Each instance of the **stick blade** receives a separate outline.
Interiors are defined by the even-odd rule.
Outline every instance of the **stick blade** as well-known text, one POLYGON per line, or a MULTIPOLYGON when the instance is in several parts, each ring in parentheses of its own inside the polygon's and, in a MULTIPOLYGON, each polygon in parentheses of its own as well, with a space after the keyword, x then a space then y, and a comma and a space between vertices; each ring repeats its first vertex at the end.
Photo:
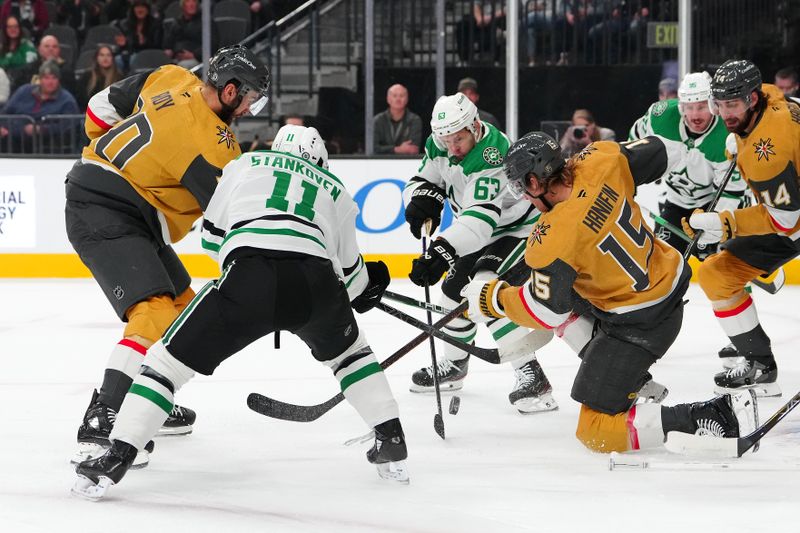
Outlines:
POLYGON ((442 415, 438 414, 434 414, 434 428, 437 434, 444 440, 445 438, 445 431, 443 419, 442 415))
POLYGON ((250 409, 265 416, 282 420, 298 422, 310 422, 316 420, 326 413, 332 408, 343 400, 343 395, 340 393, 324 403, 312 406, 303 406, 285 403, 257 393, 250 393, 247 398, 247 404, 250 409))
POLYGON ((724 438, 705 435, 698 435, 674 431, 669 431, 665 442, 665 446, 670 452, 684 455, 708 457, 721 458, 736 458, 740 456, 738 446, 738 438, 724 438))

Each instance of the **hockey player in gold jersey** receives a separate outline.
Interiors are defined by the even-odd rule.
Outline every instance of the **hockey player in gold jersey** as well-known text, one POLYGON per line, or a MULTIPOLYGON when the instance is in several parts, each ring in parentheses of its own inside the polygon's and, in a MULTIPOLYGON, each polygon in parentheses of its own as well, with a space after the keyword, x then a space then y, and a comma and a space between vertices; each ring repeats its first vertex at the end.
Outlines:
MULTIPOLYGON (((96 455, 109 446, 108 437, 115 416, 148 348, 155 342, 193 297, 189 276, 170 244, 184 238, 207 205, 225 165, 242 153, 229 126, 232 120, 247 113, 256 114, 266 103, 269 86, 269 71, 249 50, 239 45, 220 49, 209 63, 209 78, 206 84, 184 68, 169 65, 121 80, 90 99, 86 115, 86 132, 91 141, 67 176, 65 213, 68 237, 83 263, 89 268, 120 319, 127 323, 122 338, 110 354, 100 391, 95 391, 78 432, 79 451, 75 462, 96 455)), ((176 406, 162 429, 162 433, 177 434, 190 433, 195 416, 191 410, 176 406)))
POLYGON ((728 370, 717 374, 714 379, 719 392, 752 388, 761 396, 778 396, 782 393, 777 382, 778 372, 770 341, 760 324, 754 303, 744 288, 749 279, 770 273, 800 254, 800 185, 798 175, 800 167, 800 108, 775 86, 762 83, 760 71, 751 61, 731 60, 720 66, 712 80, 712 111, 719 114, 730 133, 727 144, 729 153, 737 154, 737 165, 758 203, 748 208, 706 213, 695 211, 683 226, 689 234, 701 229, 700 244, 722 242, 723 251, 708 258, 701 266, 698 273, 701 287, 711 301, 714 312, 741 359, 728 370))
POLYGON ((709 401, 665 407, 657 403, 636 403, 639 390, 650 379, 649 368, 667 352, 681 328, 684 295, 692 272, 678 251, 653 235, 633 197, 637 186, 658 179, 677 160, 657 136, 626 143, 595 142, 565 162, 556 141, 544 133, 533 131, 510 147, 504 167, 509 180, 508 190, 517 198, 526 198, 544 213, 529 238, 524 260, 533 269, 530 281, 517 288, 498 281, 474 280, 465 289, 471 319, 481 321, 506 317, 523 326, 555 330, 579 355, 582 361, 571 391, 572 398, 582 404, 576 436, 588 448, 601 452, 624 451, 660 446, 669 432, 694 433, 710 432, 718 436, 733 437, 755 426, 755 400, 750 395, 722 396, 709 401))

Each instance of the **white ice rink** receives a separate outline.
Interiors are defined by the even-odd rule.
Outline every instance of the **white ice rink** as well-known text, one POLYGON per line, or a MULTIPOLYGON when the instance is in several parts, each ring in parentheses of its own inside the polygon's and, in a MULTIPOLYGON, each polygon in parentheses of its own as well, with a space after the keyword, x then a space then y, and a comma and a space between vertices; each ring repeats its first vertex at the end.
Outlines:
MULTIPOLYGON (((3 281, 0 317, 0 532, 120 532, 383 531, 478 532, 661 532, 752 531, 776 533, 800 531, 800 409, 792 413, 763 440, 761 452, 731 462, 727 470, 710 466, 680 467, 686 459, 661 452, 645 454, 661 470, 608 471, 608 456, 588 452, 574 437, 579 406, 568 397, 578 360, 558 339, 540 351, 540 359, 554 386, 560 411, 529 416, 519 415, 506 401, 514 380, 512 369, 472 360, 458 416, 444 415, 448 439, 443 441, 433 432, 434 397, 407 391, 411 372, 430 361, 426 343, 386 372, 400 405, 409 448, 410 486, 394 486, 380 480, 364 458, 367 445, 345 447, 341 443, 368 430, 348 404, 342 404, 314 423, 302 424, 270 419, 249 411, 244 400, 251 390, 303 405, 322 402, 338 392, 337 382, 297 339, 284 333, 280 352, 273 349, 270 335, 223 364, 214 377, 197 377, 180 392, 178 402, 198 410, 195 432, 188 437, 159 438, 148 469, 133 471, 98 504, 76 499, 68 494, 75 475, 68 461, 75 449, 75 433, 93 388, 99 383, 109 350, 120 339, 121 327, 94 281, 3 281)), ((711 398, 713 373, 721 368, 715 352, 727 342, 697 285, 691 287, 682 332, 671 351, 651 372, 672 391, 666 404, 711 398)), ((786 286, 777 296, 754 293, 761 318, 777 357, 784 398, 763 400, 759 409, 763 420, 800 388, 799 323, 800 288, 786 286)), ((376 310, 359 319, 380 360, 415 336, 412 328, 376 310)), ((391 289, 421 298, 422 290, 397 280, 391 289)))

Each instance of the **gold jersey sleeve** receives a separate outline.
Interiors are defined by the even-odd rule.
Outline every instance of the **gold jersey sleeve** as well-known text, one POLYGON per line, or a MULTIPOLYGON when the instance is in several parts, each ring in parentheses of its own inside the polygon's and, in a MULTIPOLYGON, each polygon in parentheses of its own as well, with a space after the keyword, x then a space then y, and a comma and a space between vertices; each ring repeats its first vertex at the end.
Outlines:
POLYGON ((736 136, 738 156, 736 163, 758 202, 758 205, 735 211, 736 235, 741 236, 775 233, 793 234, 800 231, 800 187, 798 183, 798 170, 800 166, 800 109, 796 103, 787 101, 779 89, 773 85, 763 84, 762 91, 767 97, 766 106, 754 129, 745 137, 736 136))
POLYGON ((82 152, 83 162, 99 165, 122 176, 137 192, 163 216, 162 224, 165 228, 165 242, 176 242, 186 235, 194 221, 202 215, 225 165, 240 155, 239 145, 230 129, 207 105, 201 93, 203 83, 186 69, 171 65, 162 67, 148 77, 139 94, 133 114, 117 123, 104 134, 94 139, 82 152))
POLYGON ((683 258, 676 250, 655 237, 644 221, 638 204, 634 201, 635 183, 626 159, 616 142, 595 142, 574 158, 574 185, 569 198, 541 217, 528 239, 525 260, 532 270, 531 280, 524 287, 512 287, 501 290, 500 301, 508 317, 518 323, 534 327, 556 327, 568 317, 572 304, 572 290, 604 314, 615 315, 632 312, 656 305, 670 296, 684 267, 683 258))

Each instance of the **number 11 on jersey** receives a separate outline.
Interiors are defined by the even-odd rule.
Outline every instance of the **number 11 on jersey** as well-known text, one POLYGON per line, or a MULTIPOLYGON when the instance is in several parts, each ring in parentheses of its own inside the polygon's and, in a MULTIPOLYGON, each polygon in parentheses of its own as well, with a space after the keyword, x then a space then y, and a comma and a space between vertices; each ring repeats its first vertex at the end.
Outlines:
MULTIPOLYGON (((287 196, 292 180, 292 175, 284 171, 275 170, 273 173, 276 183, 271 197, 267 199, 265 207, 272 208, 285 212, 289 212, 289 203, 287 196)), ((300 178, 300 185, 303 190, 301 201, 295 204, 293 211, 296 214, 305 218, 310 221, 313 221, 315 214, 313 207, 317 196, 318 190, 317 186, 300 178)))

